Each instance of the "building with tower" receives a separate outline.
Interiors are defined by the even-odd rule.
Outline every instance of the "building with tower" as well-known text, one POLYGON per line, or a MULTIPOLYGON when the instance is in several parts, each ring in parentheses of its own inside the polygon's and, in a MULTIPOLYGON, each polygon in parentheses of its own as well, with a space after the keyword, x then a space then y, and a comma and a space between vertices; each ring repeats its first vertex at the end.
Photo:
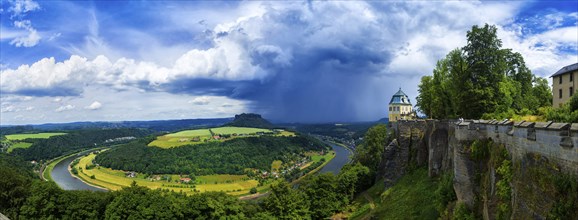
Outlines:
POLYGON ((399 120, 404 120, 413 119, 415 118, 415 114, 413 110, 412 105, 409 98, 400 88, 398 92, 393 95, 389 104, 389 121, 392 122, 399 120))

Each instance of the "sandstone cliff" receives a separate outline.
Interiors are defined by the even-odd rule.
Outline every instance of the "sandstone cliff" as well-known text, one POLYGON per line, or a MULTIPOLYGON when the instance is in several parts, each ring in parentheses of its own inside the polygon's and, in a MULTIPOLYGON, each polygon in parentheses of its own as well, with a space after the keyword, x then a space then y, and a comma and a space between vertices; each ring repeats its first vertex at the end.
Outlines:
POLYGON ((415 166, 427 166, 429 175, 433 178, 445 172, 452 172, 454 177, 454 189, 459 202, 465 204, 478 215, 486 219, 531 219, 570 218, 578 216, 578 136, 578 124, 518 122, 504 121, 485 121, 481 120, 460 122, 429 120, 421 121, 400 121, 390 125, 395 132, 395 139, 385 149, 380 167, 379 177, 384 179, 387 188, 415 166))

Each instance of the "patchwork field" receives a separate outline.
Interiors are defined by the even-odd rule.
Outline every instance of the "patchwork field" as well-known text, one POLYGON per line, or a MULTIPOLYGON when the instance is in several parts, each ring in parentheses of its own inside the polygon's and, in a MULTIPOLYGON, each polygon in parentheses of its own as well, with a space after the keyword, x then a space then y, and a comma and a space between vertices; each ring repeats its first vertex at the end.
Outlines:
POLYGON ((67 133, 38 133, 36 134, 16 134, 6 135, 5 137, 9 140, 22 140, 30 138, 42 139, 46 139, 53 136, 61 135, 65 135, 67 133))
POLYGON ((138 185, 148 187, 152 189, 167 189, 190 194, 197 192, 214 191, 222 191, 232 195, 237 195, 248 194, 250 189, 258 186, 258 181, 249 179, 246 175, 222 175, 200 176, 196 177, 195 184, 180 183, 180 176, 176 175, 158 175, 159 177, 169 177, 169 182, 165 179, 146 178, 145 174, 137 174, 134 178, 128 177, 124 171, 101 167, 95 167, 91 169, 85 169, 91 166, 96 154, 91 154, 81 158, 78 164, 75 166, 78 171, 78 177, 91 184, 113 190, 118 190, 124 187, 128 187, 134 180, 138 185))
POLYGON ((6 140, 4 141, 8 142, 9 146, 10 146, 7 150, 8 153, 11 153, 14 149, 21 148, 28 148, 33 145, 31 144, 33 143, 23 142, 21 141, 29 138, 36 139, 46 139, 53 136, 61 135, 65 135, 67 133, 38 133, 34 134, 16 134, 6 135, 6 140))
MULTIPOLYGON (((158 138, 147 145, 163 148, 179 147, 180 146, 204 143, 210 141, 221 141, 239 137, 255 136, 267 133, 274 133, 274 131, 269 129, 238 127, 216 127, 218 128, 187 130, 156 137, 158 138)), ((283 131, 275 132, 277 136, 295 136, 294 132, 283 131)))
POLYGON ((33 143, 21 142, 16 142, 18 143, 13 143, 7 150, 8 153, 11 153, 14 149, 21 148, 28 148, 33 145, 31 144, 33 143))
POLYGON ((239 134, 237 135, 245 134, 243 135, 250 134, 255 134, 259 132, 264 132, 262 133, 268 132, 272 132, 272 130, 266 129, 257 128, 237 127, 220 127, 216 128, 211 128, 210 130, 216 135, 228 135, 239 134))

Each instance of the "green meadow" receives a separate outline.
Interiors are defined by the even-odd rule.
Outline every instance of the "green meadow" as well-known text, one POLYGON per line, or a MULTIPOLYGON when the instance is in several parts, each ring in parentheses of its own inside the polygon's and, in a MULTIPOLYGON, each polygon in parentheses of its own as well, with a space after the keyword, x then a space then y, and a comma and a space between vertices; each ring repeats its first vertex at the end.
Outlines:
MULTIPOLYGON (((274 130, 257 128, 239 127, 219 127, 215 128, 205 129, 187 130, 159 136, 147 146, 151 146, 165 148, 179 147, 179 146, 199 144, 211 141, 221 141, 239 137, 254 136, 259 135, 256 133, 272 133, 274 130), (226 138, 220 137, 220 136, 229 136, 226 138), (219 136, 217 139, 212 135, 219 136)), ((276 135, 283 136, 295 136, 293 132, 283 131, 276 135)))
POLYGON ((10 143, 10 147, 7 150, 8 153, 11 153, 14 149, 21 148, 28 148, 33 145, 32 144, 32 143, 25 142, 21 142, 22 140, 29 139, 46 139, 53 136, 64 135, 67 133, 38 133, 34 134, 17 134, 5 135, 6 139, 7 142, 10 143))
POLYGON ((220 127, 216 128, 212 128, 210 129, 214 134, 227 135, 239 134, 237 135, 245 134, 243 135, 251 134, 255 134, 258 132, 272 132, 272 130, 266 129, 257 128, 239 127, 220 127))
POLYGON ((5 137, 9 140, 22 140, 30 138, 41 139, 46 139, 53 136, 61 135, 65 135, 67 133, 37 133, 35 134, 16 134, 6 135, 5 137))
POLYGON ((21 148, 28 148, 33 145, 31 144, 33 143, 22 142, 15 142, 17 143, 13 143, 7 150, 8 153, 11 153, 14 149, 21 148))
POLYGON ((237 195, 248 194, 250 189, 258 186, 258 181, 250 179, 245 175, 220 175, 200 176, 196 177, 196 184, 187 184, 179 182, 181 176, 177 175, 157 175, 160 176, 169 176, 171 181, 147 179, 144 174, 137 174, 135 178, 126 177, 125 171, 118 170, 102 167, 96 167, 89 169, 85 169, 91 166, 96 155, 91 154, 81 158, 79 162, 75 167, 78 171, 78 176, 84 181, 90 184, 106 188, 112 190, 118 190, 123 187, 127 187, 131 185, 134 180, 139 186, 145 186, 152 189, 165 189, 192 194, 197 192, 216 191, 221 191, 233 195, 237 195))

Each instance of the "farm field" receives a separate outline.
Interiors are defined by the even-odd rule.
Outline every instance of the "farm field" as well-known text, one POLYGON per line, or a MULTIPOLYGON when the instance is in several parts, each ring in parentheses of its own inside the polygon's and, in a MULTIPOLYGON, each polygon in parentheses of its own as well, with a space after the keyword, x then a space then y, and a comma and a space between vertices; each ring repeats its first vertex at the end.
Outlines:
POLYGON ((257 128, 239 127, 219 127, 217 128, 211 128, 210 130, 216 135, 220 134, 221 135, 243 134, 254 134, 258 132, 272 132, 272 130, 266 129, 257 128))
POLYGON ((78 177, 90 184, 106 188, 112 190, 118 190, 124 187, 128 187, 134 181, 140 186, 145 186, 152 189, 166 189, 189 194, 195 193, 195 190, 199 192, 214 191, 222 191, 232 195, 237 195, 248 194, 250 189, 258 186, 258 181, 249 179, 246 175, 222 175, 200 176, 196 177, 196 185, 173 182, 178 181, 180 177, 177 175, 158 175, 161 176, 169 176, 172 181, 160 180, 154 180, 146 179, 144 174, 137 174, 135 178, 126 177, 124 171, 117 170, 113 170, 109 168, 97 167, 90 169, 85 168, 90 166, 96 155, 91 154, 81 158, 78 164, 75 166, 78 171, 78 177), (90 178, 94 175, 94 179, 90 178))
POLYGON ((6 135, 5 137, 9 140, 22 140, 30 138, 42 139, 46 139, 50 137, 60 135, 64 135, 68 133, 37 133, 35 134, 16 134, 6 135))
POLYGON ((53 136, 61 135, 65 135, 67 133, 38 133, 34 134, 17 134, 5 135, 6 139, 2 142, 6 142, 9 144, 9 148, 7 149, 7 153, 11 153, 14 149, 21 148, 28 148, 33 145, 31 144, 33 143, 23 142, 21 141, 29 138, 38 139, 46 139, 53 136))
MULTIPOLYGON (((234 138, 242 136, 250 136, 257 135, 258 132, 268 133, 272 133, 274 130, 257 128, 237 127, 219 127, 215 128, 205 129, 187 130, 178 132, 164 135, 157 137, 158 138, 147 145, 156 147, 165 148, 179 147, 180 146, 204 143, 208 141, 220 141, 234 138), (218 137, 218 140, 211 136, 213 135, 218 136, 233 136, 226 139, 222 137, 218 137)), ((286 131, 282 131, 275 135, 282 136, 296 136, 293 132, 286 131)))
POLYGON ((21 148, 29 148, 32 144, 33 143, 21 142, 15 142, 17 143, 13 143, 7 150, 8 153, 11 153, 14 149, 21 148))

